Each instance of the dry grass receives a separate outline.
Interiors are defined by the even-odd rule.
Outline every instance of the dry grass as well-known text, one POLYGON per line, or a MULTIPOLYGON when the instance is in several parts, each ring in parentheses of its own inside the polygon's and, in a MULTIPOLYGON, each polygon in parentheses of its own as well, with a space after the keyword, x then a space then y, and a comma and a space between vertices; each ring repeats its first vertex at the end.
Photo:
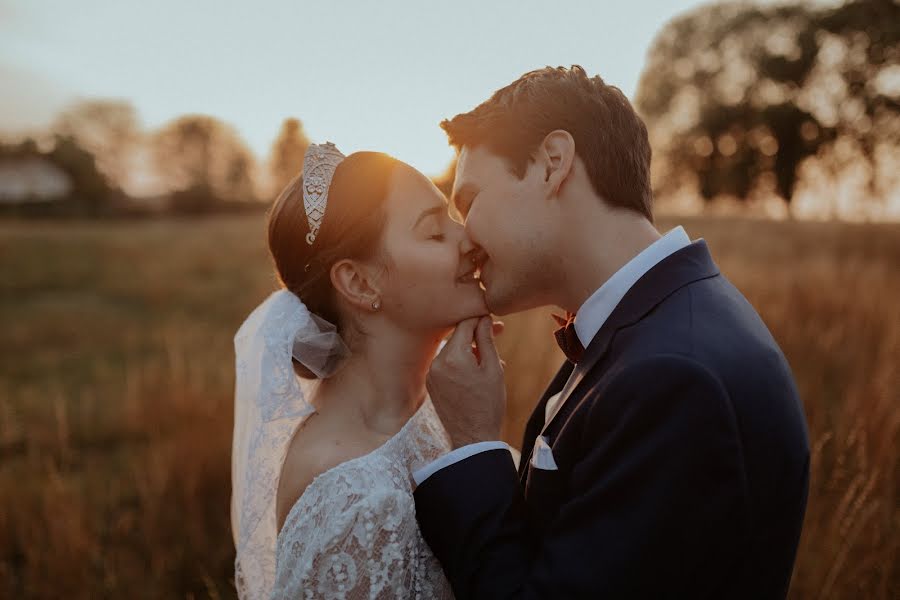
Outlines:
MULTIPOLYGON (((0 597, 72 597, 233 598, 231 575, 233 551, 228 520, 233 332, 246 314, 274 286, 263 242, 261 216, 143 223, 61 224, 9 223, 0 225, 0 505, 0 597)), ((811 498, 791 593, 792 598, 900 598, 898 471, 900 323, 900 227, 691 219, 685 223, 692 236, 706 236, 723 270, 759 309, 792 363, 806 406, 814 448, 811 498)), ((545 311, 510 317, 500 346, 508 363, 510 410, 505 436, 517 444, 531 405, 561 360, 549 337, 553 326, 545 311)))

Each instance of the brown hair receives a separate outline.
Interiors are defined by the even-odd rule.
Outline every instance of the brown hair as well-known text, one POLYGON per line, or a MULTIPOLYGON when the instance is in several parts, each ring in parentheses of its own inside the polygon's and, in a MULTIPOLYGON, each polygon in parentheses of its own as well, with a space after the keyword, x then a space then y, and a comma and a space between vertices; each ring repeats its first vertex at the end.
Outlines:
MULTIPOLYGON (((386 221, 385 203, 390 187, 391 177, 399 161, 385 154, 372 152, 357 152, 346 157, 336 168, 329 190, 325 213, 318 233, 312 245, 305 242, 309 227, 303 199, 303 178, 300 174, 288 184, 275 201, 269 213, 268 224, 268 244, 281 284, 300 298, 310 311, 332 323, 342 332, 346 325, 339 314, 336 293, 331 281, 330 269, 339 259, 370 259, 378 250, 386 221)), ((299 374, 305 377, 315 377, 295 363, 299 374)))
POLYGON ((589 77, 581 66, 573 65, 570 69, 545 67, 525 74, 512 83, 497 91, 486 101, 471 111, 443 121, 440 125, 448 135, 450 143, 459 150, 464 146, 476 147, 483 145, 492 152, 507 159, 513 173, 522 178, 535 150, 544 138, 554 130, 566 130, 575 140, 576 153, 584 163, 594 190, 612 205, 637 211, 652 221, 652 194, 649 174, 651 150, 645 125, 622 92, 616 87, 605 84, 599 76, 589 77))

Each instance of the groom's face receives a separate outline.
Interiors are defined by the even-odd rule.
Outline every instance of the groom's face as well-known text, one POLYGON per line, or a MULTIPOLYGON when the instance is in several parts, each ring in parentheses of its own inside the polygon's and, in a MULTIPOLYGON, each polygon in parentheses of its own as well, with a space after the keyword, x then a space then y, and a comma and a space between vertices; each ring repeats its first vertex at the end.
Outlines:
POLYGON ((481 279, 488 307, 492 313, 501 315, 528 309, 548 302, 547 292, 553 287, 553 275, 558 269, 554 238, 558 220, 548 199, 548 188, 538 165, 531 163, 522 179, 512 171, 506 160, 482 146, 473 147, 463 146, 459 156, 452 198, 464 221, 466 233, 471 241, 481 249, 481 279))

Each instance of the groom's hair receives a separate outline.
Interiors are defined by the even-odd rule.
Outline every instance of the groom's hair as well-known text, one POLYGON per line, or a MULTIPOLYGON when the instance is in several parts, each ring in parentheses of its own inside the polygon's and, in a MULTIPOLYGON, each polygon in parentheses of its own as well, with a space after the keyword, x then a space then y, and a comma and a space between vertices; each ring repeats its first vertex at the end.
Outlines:
POLYGON ((576 152, 585 165, 594 190, 611 205, 636 211, 653 221, 650 176, 651 150, 645 125, 623 93, 616 87, 606 84, 599 76, 589 77, 581 66, 574 65, 570 68, 547 67, 526 73, 512 83, 494 93, 490 98, 471 111, 443 121, 441 125, 455 148, 484 146, 492 152, 506 159, 513 173, 521 179, 538 146, 550 132, 564 129, 574 137, 576 152))

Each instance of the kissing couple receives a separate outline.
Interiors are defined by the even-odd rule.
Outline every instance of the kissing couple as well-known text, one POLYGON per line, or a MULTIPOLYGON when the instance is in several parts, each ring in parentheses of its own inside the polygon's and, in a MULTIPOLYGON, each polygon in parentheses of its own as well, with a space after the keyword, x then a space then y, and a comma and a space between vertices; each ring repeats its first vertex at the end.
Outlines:
POLYGON ((235 336, 236 378, 231 517, 236 551, 235 581, 240 598, 462 599, 618 598, 769 599, 787 595, 807 498, 810 455, 805 417, 789 365, 758 313, 719 270, 704 239, 692 240, 681 226, 663 234, 654 226, 650 172, 651 151, 645 125, 620 90, 575 66, 534 70, 499 90, 477 108, 440 123, 459 155, 450 204, 428 178, 395 158, 374 151, 342 155, 333 144, 310 145, 299 175, 281 193, 268 214, 268 245, 282 286, 250 314, 235 336), (542 395, 538 389, 521 446, 521 461, 499 437, 506 406, 503 363, 493 341, 501 326, 490 317, 551 305, 564 311, 555 336, 567 359, 542 395))

